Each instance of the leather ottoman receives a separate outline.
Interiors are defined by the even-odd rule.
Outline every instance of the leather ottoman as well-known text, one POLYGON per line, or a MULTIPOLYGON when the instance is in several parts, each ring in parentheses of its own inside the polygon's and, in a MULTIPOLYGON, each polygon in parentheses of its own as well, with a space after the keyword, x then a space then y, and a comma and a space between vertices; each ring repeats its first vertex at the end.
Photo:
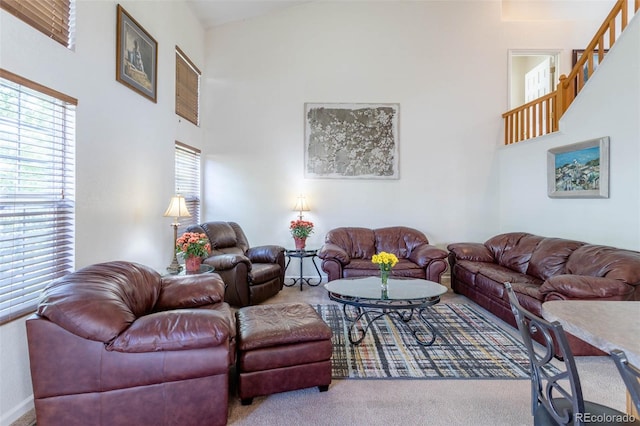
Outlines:
POLYGON ((332 331, 311 305, 301 303, 248 306, 240 309, 236 312, 238 334, 237 353, 238 394, 244 406, 252 403, 253 397, 317 386, 321 392, 328 390, 331 380, 332 331))

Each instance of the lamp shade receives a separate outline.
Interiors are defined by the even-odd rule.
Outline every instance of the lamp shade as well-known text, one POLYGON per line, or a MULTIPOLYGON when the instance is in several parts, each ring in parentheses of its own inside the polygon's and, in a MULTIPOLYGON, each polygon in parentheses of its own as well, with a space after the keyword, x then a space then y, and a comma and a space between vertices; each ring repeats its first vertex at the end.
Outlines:
POLYGON ((165 217, 173 217, 177 218, 184 217, 192 217, 188 210, 186 204, 185 198, 180 195, 176 195, 171 198, 170 203, 164 214, 165 217))
POLYGON ((310 211, 310 209, 305 196, 301 194, 301 195, 298 196, 296 203, 293 209, 295 211, 303 212, 304 211, 310 211))

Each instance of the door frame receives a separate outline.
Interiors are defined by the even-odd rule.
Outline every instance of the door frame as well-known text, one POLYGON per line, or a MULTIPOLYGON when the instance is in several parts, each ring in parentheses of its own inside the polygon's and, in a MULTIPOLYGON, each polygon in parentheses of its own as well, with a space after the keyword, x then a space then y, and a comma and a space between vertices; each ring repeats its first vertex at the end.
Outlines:
MULTIPOLYGON (((558 84, 560 73, 559 74, 562 49, 508 49, 508 75, 507 82, 508 80, 507 95, 507 111, 521 105, 512 105, 512 95, 514 74, 513 65, 513 57, 528 56, 551 56, 553 59, 555 69, 553 73, 553 79, 554 85, 558 84)), ((524 78, 523 74, 520 78, 524 78)))

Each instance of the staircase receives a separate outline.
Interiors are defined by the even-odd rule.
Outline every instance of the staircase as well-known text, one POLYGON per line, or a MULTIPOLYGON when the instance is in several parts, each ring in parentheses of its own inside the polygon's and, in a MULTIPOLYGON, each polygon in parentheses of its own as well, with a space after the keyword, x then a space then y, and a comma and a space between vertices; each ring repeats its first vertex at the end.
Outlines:
POLYGON ((608 51, 625 28, 629 19, 629 14, 634 15, 640 8, 640 0, 634 0, 633 8, 630 12, 628 0, 618 0, 613 8, 569 74, 561 76, 556 90, 550 93, 504 113, 504 123, 505 145, 508 145, 557 131, 559 120, 582 89, 598 64, 603 61, 608 51))

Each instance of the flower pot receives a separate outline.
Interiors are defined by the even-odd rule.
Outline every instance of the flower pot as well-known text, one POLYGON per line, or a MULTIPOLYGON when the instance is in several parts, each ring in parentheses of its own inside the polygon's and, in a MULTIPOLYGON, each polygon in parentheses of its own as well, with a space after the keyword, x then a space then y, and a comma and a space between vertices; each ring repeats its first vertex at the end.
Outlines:
POLYGON ((306 246, 306 238, 302 238, 294 237, 295 246, 296 250, 304 250, 306 246))
POLYGON ((202 257, 192 256, 190 257, 185 258, 185 264, 186 272, 188 273, 192 273, 199 272, 200 270, 200 266, 202 262, 202 257))

